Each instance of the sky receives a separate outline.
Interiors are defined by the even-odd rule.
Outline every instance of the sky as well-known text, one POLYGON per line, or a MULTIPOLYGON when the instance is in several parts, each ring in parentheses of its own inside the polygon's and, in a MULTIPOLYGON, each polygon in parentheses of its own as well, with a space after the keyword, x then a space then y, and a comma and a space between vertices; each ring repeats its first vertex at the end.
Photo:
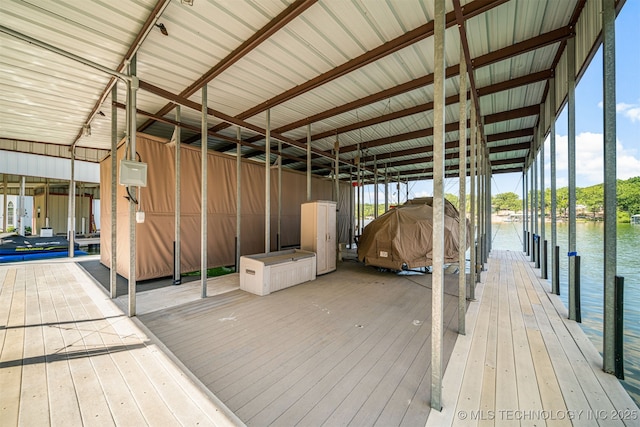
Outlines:
MULTIPOLYGON (((628 0, 616 20, 616 100, 617 110, 616 127, 617 149, 617 179, 626 179, 640 175, 640 0, 628 0)), ((601 46, 576 86, 576 186, 583 187, 603 183, 603 125, 602 50, 601 46)), ((568 126, 567 111, 566 104, 556 120, 557 178, 557 187, 560 188, 568 185, 567 170, 567 158, 568 126)), ((507 192, 514 192, 521 195, 522 189, 522 173, 517 173, 493 175, 492 184, 492 195, 507 192)), ((432 185, 430 181, 409 182, 409 198, 428 196, 432 195, 432 185)), ((545 188, 551 185, 550 172, 549 137, 545 144, 545 188)), ((458 194, 458 178, 445 179, 445 192, 458 194)), ((397 200, 397 187, 389 186, 390 204, 397 200)), ((406 199, 406 187, 403 183, 400 188, 401 202, 406 199)), ((365 190, 365 203, 373 203, 373 195, 365 190)), ((384 203, 384 187, 380 185, 379 203, 384 203)))

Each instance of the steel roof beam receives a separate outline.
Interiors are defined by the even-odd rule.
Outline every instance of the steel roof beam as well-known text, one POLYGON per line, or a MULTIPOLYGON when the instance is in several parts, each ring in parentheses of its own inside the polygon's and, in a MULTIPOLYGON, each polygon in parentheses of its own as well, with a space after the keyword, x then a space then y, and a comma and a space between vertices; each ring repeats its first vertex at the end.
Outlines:
MULTIPOLYGON (((431 74, 352 102, 277 128, 277 132, 284 132, 338 115, 354 109, 398 95, 433 83, 433 75, 431 74)), ((486 54, 471 60, 480 65, 474 66, 477 68, 514 57, 527 52, 547 45, 551 43, 560 42, 566 39, 571 32, 567 27, 562 29, 543 34, 500 50, 486 54), (526 47, 526 50, 519 50, 514 46, 526 47)), ((388 118, 384 116, 364 121, 360 125, 356 124, 345 126, 345 131, 340 128, 312 136, 312 141, 328 136, 377 124, 396 118, 403 117, 432 109, 432 102, 423 105, 424 110, 419 106, 404 110, 400 112, 390 113, 388 118)), ((459 66, 455 65, 447 68, 446 73, 447 79, 459 74, 459 66)), ((492 86, 484 88, 484 95, 498 92, 506 89, 492 86)), ((457 96, 447 97, 447 104, 457 102, 457 96)))
MULTIPOLYGON (((236 116, 241 119, 246 119, 309 91, 387 56, 404 48, 412 45, 433 35, 434 22, 431 21, 401 36, 367 52, 306 82, 292 88, 236 116)), ((508 0, 477 0, 465 5, 464 19, 468 19, 506 2, 508 0)), ((454 25, 456 21, 454 12, 449 12, 446 16, 446 28, 454 25)), ((228 126, 225 124, 214 127, 215 132, 228 126)))
MULTIPOLYGON (((229 54, 188 87, 180 93, 180 96, 187 98, 195 93, 205 85, 230 67, 249 53, 258 46, 301 14, 311 6, 317 2, 317 0, 296 0, 278 15, 229 54)), ((167 103, 164 107, 159 110, 155 115, 163 116, 172 110, 175 106, 171 103, 167 103)), ((148 121, 139 127, 139 131, 146 129, 153 121, 148 121)))

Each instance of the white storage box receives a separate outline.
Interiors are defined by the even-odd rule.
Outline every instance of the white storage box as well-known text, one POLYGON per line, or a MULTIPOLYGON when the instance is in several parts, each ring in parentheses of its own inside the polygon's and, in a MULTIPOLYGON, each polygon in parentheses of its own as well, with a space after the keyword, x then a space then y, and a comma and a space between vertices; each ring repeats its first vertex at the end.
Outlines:
POLYGON ((316 255, 312 252, 293 249, 267 253, 240 257, 240 288, 245 291, 253 293, 261 296, 308 281, 315 280, 316 276, 316 255))

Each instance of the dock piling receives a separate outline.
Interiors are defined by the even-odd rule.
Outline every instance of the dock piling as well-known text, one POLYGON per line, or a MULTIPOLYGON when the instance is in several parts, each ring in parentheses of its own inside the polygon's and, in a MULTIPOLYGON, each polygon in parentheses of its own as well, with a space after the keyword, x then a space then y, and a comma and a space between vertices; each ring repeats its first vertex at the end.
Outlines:
POLYGON ((619 276, 615 276, 615 305, 614 310, 615 326, 614 345, 615 375, 619 380, 624 380, 624 338, 623 334, 624 330, 624 277, 619 276))

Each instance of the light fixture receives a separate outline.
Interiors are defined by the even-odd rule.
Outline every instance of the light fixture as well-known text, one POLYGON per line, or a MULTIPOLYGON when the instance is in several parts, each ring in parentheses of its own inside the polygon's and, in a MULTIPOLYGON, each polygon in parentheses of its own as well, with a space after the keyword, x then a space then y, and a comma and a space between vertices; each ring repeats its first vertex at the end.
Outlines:
POLYGON ((100 115, 101 117, 105 117, 105 115, 101 110, 97 112, 97 115, 100 115))
POLYGON ((193 1, 195 0, 181 0, 181 3, 185 5, 192 6, 193 6, 193 1))
POLYGON ((168 32, 164 24, 162 23, 156 23, 155 26, 158 27, 163 35, 168 36, 168 32))

